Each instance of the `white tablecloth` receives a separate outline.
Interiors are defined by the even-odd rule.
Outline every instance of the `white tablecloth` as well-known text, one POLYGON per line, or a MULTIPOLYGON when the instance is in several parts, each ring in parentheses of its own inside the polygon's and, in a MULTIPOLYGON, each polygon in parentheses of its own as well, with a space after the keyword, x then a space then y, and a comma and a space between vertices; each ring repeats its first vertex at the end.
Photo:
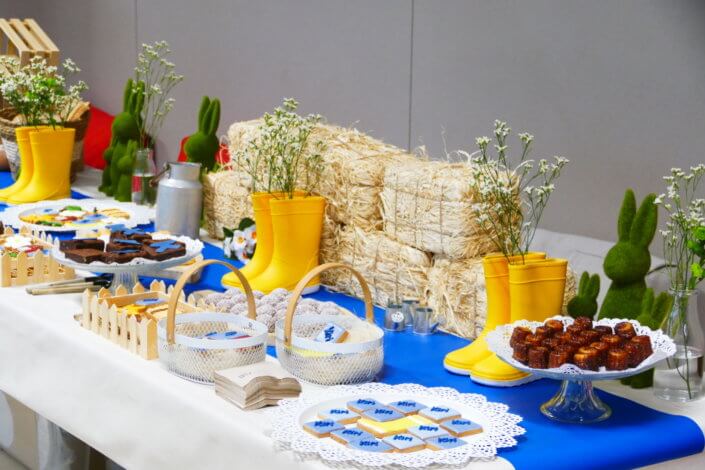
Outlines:
MULTIPOLYGON (((316 459, 305 460, 289 451, 278 449, 268 436, 269 423, 262 411, 244 412, 215 395, 212 388, 188 382, 170 374, 156 361, 147 361, 82 328, 72 317, 80 311, 80 295, 44 296, 33 297, 26 294, 23 288, 0 289, 0 388, 128 469, 177 469, 288 468, 327 468, 316 459)), ((655 399, 648 390, 636 391, 611 383, 604 385, 609 391, 666 412, 689 415, 705 430, 705 407, 703 403, 673 404, 655 399)), ((698 455, 667 464, 670 469, 679 464, 682 468, 705 465, 705 455, 698 455)), ((472 468, 512 468, 506 460, 499 458, 491 462, 472 463, 472 468)))

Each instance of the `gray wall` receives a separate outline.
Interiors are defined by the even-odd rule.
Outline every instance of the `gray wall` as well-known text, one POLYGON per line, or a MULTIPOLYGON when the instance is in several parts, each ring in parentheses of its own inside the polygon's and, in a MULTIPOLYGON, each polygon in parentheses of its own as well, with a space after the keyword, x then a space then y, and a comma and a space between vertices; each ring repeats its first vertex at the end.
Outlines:
POLYGON ((433 158, 442 158, 444 137, 448 149, 473 148, 474 137, 490 133, 494 118, 507 119, 516 131, 528 130, 536 135, 535 157, 561 155, 572 159, 542 225, 546 228, 613 240, 616 214, 625 186, 635 187, 638 197, 663 188, 660 178, 671 166, 688 166, 705 160, 705 2, 697 0, 623 0, 619 1, 527 0, 297 0, 0 0, 0 16, 35 16, 58 43, 64 57, 73 57, 84 70, 83 77, 91 84, 90 100, 112 112, 119 111, 123 82, 131 73, 139 43, 161 39, 170 41, 176 66, 187 77, 176 93, 177 105, 160 135, 159 159, 175 158, 179 138, 194 131, 196 109, 203 93, 220 97, 224 106, 221 133, 234 121, 256 117, 278 104, 283 96, 294 96, 302 102, 302 112, 320 112, 332 122, 355 126, 385 140, 407 148, 424 144, 433 158))

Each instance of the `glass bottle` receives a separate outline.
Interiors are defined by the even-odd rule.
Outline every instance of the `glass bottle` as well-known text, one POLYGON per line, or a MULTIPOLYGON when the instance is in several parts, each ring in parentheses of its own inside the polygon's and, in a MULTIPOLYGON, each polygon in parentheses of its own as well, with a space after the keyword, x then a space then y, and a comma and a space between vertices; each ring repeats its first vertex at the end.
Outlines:
POLYGON ((671 401, 685 402, 694 400, 702 397, 704 393, 703 384, 703 349, 705 341, 700 323, 697 303, 698 291, 694 290, 671 289, 670 293, 673 297, 673 306, 663 328, 664 332, 673 339, 676 345, 676 351, 675 355, 658 363, 655 369, 654 378, 654 392, 657 397, 671 401))
POLYGON ((142 148, 137 150, 132 175, 132 195, 131 199, 134 204, 152 206, 156 203, 157 188, 150 184, 156 173, 156 167, 153 156, 153 150, 149 148, 142 148))

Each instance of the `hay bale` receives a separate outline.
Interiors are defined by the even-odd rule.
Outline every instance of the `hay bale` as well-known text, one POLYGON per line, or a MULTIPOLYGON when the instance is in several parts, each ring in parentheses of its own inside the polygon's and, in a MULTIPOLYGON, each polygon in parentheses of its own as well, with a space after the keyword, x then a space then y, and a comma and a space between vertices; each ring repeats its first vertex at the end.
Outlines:
POLYGON ((395 239, 424 251, 446 256, 451 259, 463 259, 481 256, 495 249, 493 242, 481 229, 472 211, 472 206, 477 200, 471 188, 472 171, 469 164, 418 160, 411 162, 388 164, 385 171, 382 191, 380 195, 385 232, 395 239))
POLYGON ((244 217, 253 217, 249 186, 250 188, 250 177, 245 173, 237 171, 222 171, 207 173, 203 179, 203 188, 204 208, 207 231, 212 238, 224 239, 223 228, 231 229, 237 227, 244 217))
MULTIPOLYGON (((445 257, 436 257, 428 275, 428 283, 425 295, 425 301, 434 311, 434 320, 443 323, 442 329, 459 336, 474 339, 480 334, 485 325, 487 308, 487 301, 484 275, 482 265, 482 258, 476 258, 464 260, 451 260, 445 257)), ((566 314, 567 302, 575 295, 576 285, 575 273, 569 267, 567 275, 562 313, 566 314)))
MULTIPOLYGON (((385 306, 392 300, 400 300, 406 298, 422 298, 426 288, 428 271, 431 266, 431 257, 426 253, 393 240, 380 231, 366 231, 358 227, 344 227, 336 232, 334 241, 323 247, 321 253, 322 262, 340 262, 350 265, 362 274, 370 286, 375 304, 385 306)), ((356 279, 348 272, 340 270, 331 270, 324 273, 322 282, 342 292, 359 297, 363 294, 356 279)))
MULTIPOLYGON (((309 137, 308 143, 322 141, 325 145, 325 150, 322 154, 324 168, 318 192, 327 199, 327 213, 332 220, 338 223, 353 225, 364 228, 381 228, 381 218, 379 197, 385 166, 392 162, 413 161, 414 157, 403 150, 375 139, 355 129, 351 129, 325 124, 317 124, 309 137)), ((230 128, 228 134, 231 156, 242 150, 253 140, 259 136, 261 119, 234 123, 230 128)))

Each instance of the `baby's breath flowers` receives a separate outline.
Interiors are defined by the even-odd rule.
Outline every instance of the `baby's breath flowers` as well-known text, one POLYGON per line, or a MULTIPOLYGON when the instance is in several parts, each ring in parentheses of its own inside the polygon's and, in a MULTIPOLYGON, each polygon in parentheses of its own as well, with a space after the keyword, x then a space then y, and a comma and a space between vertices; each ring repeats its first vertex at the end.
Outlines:
POLYGON ((276 108, 272 113, 264 113, 259 135, 235 155, 236 165, 242 168, 251 176, 251 192, 264 191, 271 193, 283 193, 292 199, 296 189, 303 189, 308 196, 317 188, 323 168, 322 152, 326 148, 321 140, 309 142, 309 138, 315 127, 324 118, 316 113, 303 117, 295 113, 299 103, 291 98, 285 98, 281 107, 276 108))
POLYGON ((667 212, 669 217, 665 224, 665 229, 660 231, 664 242, 664 255, 669 267, 671 287, 676 290, 692 290, 703 277, 703 265, 705 261, 705 256, 700 256, 699 249, 705 236, 705 199, 697 197, 700 182, 705 174, 705 163, 690 168, 687 173, 680 168, 672 168, 669 175, 663 177, 667 185, 666 193, 658 195, 654 203, 662 206, 667 212))
POLYGON ((153 44, 142 44, 142 49, 138 56, 135 71, 135 86, 139 86, 140 81, 144 83, 144 104, 140 123, 141 139, 143 145, 148 145, 149 141, 154 142, 167 114, 172 110, 175 102, 169 95, 173 88, 184 79, 183 75, 175 74, 175 64, 166 59, 170 51, 167 41, 158 41, 153 44))
POLYGON ((67 78, 80 72, 75 62, 70 59, 65 60, 61 68, 48 65, 44 57, 34 56, 27 65, 21 66, 18 59, 13 56, 0 56, 0 63, 6 71, 0 74, 0 93, 19 115, 23 123, 34 126, 41 125, 60 126, 68 122, 70 115, 74 108, 81 100, 81 94, 89 88, 84 81, 78 81, 70 85, 67 78))
POLYGON ((494 124, 494 143, 492 147, 496 156, 491 156, 491 138, 484 136, 475 139, 479 150, 471 155, 461 151, 470 161, 472 170, 472 179, 470 183, 474 193, 480 196, 471 208, 481 230, 492 239, 497 249, 507 257, 518 255, 523 257, 528 251, 543 213, 563 168, 569 162, 565 157, 556 156, 551 160, 541 159, 537 162, 528 158, 535 137, 527 132, 518 134, 521 145, 521 154, 515 167, 508 158, 509 145, 507 141, 512 129, 506 123, 497 119, 494 124))

